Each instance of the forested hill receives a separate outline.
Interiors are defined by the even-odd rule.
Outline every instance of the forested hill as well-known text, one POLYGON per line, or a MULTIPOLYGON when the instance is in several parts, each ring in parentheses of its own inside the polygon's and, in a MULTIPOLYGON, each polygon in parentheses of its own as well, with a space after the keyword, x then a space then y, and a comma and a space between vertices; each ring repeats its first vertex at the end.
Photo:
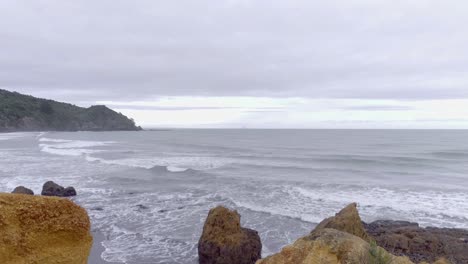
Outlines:
POLYGON ((25 131, 116 131, 120 130, 131 131, 141 130, 141 128, 136 126, 133 120, 102 105, 92 106, 88 108, 79 107, 71 104, 58 102, 52 100, 42 99, 27 95, 0 89, 0 132, 25 131))

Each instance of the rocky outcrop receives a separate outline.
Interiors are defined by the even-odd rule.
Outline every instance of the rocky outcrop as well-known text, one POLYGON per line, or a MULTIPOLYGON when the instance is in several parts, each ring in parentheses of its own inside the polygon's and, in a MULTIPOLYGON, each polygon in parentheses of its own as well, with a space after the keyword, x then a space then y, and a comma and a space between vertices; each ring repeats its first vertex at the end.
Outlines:
POLYGON ((364 228, 363 223, 360 217, 358 212, 356 203, 352 203, 347 206, 338 213, 333 217, 328 218, 324 220, 318 224, 314 231, 320 230, 326 228, 330 228, 345 232, 359 237, 366 241, 370 242, 370 239, 364 228))
POLYGON ((399 264, 423 263, 444 264, 468 264, 468 231, 453 229, 420 228, 418 224, 398 221, 379 221, 369 224, 365 224, 361 220, 354 202, 346 207, 333 217, 323 220, 308 236, 298 239, 294 244, 284 247, 281 252, 258 261, 257 264, 287 264, 291 263, 304 264, 399 264))
POLYGON ((380 247, 374 246, 360 238, 351 234, 334 229, 326 228, 320 228, 309 235, 299 239, 294 244, 284 247, 279 253, 258 261, 257 264, 340 264, 344 263, 349 264, 371 264, 375 263, 390 264, 413 264, 408 258, 393 256, 380 247))
POLYGON ((12 192, 12 193, 17 194, 23 194, 30 195, 34 195, 34 192, 31 190, 23 186, 19 186, 15 188, 12 192))
POLYGON ((250 264, 254 263, 261 258, 261 249, 262 247, 259 235, 256 231, 241 227, 240 222, 240 216, 236 211, 232 211, 226 208, 220 206, 213 209, 211 209, 205 222, 202 234, 199 241, 198 246, 199 263, 204 264, 250 264))
POLYGON ((47 181, 43 186, 41 194, 45 196, 50 196, 65 197, 74 196, 76 195, 76 191, 73 187, 69 187, 65 188, 64 187, 59 185, 52 181, 47 181))
POLYGON ((52 197, 6 194, 0 194, 0 264, 29 264, 36 263, 59 264, 86 264, 92 243, 92 238, 90 232, 90 220, 85 210, 67 199, 52 197))
POLYGON ((401 221, 378 221, 364 225, 369 235, 376 240, 379 245, 396 255, 403 255, 407 256, 415 262, 425 261, 430 262, 436 261, 438 258, 443 257, 452 263, 457 264, 463 264, 468 263, 468 230, 440 228, 426 227, 428 228, 422 228, 416 223, 401 221))

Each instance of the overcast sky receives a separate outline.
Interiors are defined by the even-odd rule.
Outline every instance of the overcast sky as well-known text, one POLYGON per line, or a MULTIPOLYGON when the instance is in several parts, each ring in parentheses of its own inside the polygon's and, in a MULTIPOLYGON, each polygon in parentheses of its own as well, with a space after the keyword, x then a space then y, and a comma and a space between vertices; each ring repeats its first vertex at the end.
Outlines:
POLYGON ((343 128, 468 128, 468 1, 394 0, 322 0, 169 0, 74 0, 1 0, 0 5, 0 88, 82 105, 103 104, 132 117, 144 127, 250 127, 343 128))

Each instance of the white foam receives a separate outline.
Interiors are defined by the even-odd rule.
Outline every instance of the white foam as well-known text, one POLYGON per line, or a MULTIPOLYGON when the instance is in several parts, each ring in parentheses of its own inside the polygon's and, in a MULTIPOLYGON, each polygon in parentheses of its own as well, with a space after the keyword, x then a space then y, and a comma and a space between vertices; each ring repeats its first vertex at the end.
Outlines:
POLYGON ((41 138, 38 140, 42 143, 39 144, 41 151, 52 154, 56 155, 69 156, 84 156, 95 153, 104 152, 100 149, 94 149, 95 147, 99 147, 106 146, 117 142, 111 141, 93 141, 75 140, 59 139, 45 138, 41 138))
POLYGON ((3 140, 10 140, 12 139, 24 137, 28 135, 29 133, 20 132, 17 132, 13 133, 0 133, 0 141, 3 140))
MULTIPOLYGON (((107 239, 103 243, 105 250, 102 255, 104 260, 112 262, 141 263, 175 263, 190 263, 196 261, 196 245, 202 225, 193 225, 206 215, 206 210, 212 206, 192 206, 196 204, 205 204, 213 196, 204 194, 196 195, 190 192, 178 193, 138 193, 130 195, 113 191, 109 193, 93 190, 92 195, 84 199, 83 195, 77 197, 79 204, 87 208, 93 223, 93 228, 104 233, 107 239), (136 206, 141 204, 149 207, 141 210, 136 206), (91 210, 97 207, 103 208, 103 210, 91 210)), ((83 192, 89 190, 84 187, 83 192)))
POLYGON ((229 159, 213 157, 187 157, 183 156, 175 157, 168 157, 160 156, 162 157, 140 158, 110 159, 109 160, 90 156, 87 156, 86 159, 92 162, 98 161, 107 164, 126 166, 140 168, 150 169, 158 166, 162 167, 166 167, 168 171, 175 172, 180 172, 185 171, 189 169, 198 170, 207 170, 219 168, 231 162, 231 160, 229 159))
POLYGON ((109 141, 92 141, 72 140, 57 140, 54 142, 59 144, 46 144, 48 145, 55 148, 65 149, 70 148, 86 148, 104 146, 116 143, 117 142, 109 141), (60 142, 62 143, 57 143, 60 142))
POLYGON ((308 189, 300 187, 293 187, 292 190, 297 192, 301 195, 316 200, 320 199, 339 204, 351 201, 355 201, 359 203, 362 209, 363 215, 374 215, 371 210, 384 210, 384 208, 390 208, 403 215, 414 216, 420 219, 420 223, 426 223, 431 217, 434 221, 442 215, 455 218, 468 219, 468 205, 466 202, 468 199, 468 194, 465 193, 453 192, 449 194, 440 192, 427 190, 422 192, 411 190, 396 190, 374 187, 363 188, 359 190, 345 189, 340 189, 327 193, 327 188, 317 189, 308 189))
MULTIPOLYGON (((186 168, 179 166, 174 166, 160 160, 156 161, 155 160, 149 161, 146 159, 122 159, 108 160, 100 158, 94 157, 91 155, 85 155, 85 159, 90 162, 100 162, 106 164, 113 165, 126 166, 130 167, 139 168, 150 169, 158 166, 165 167, 167 171, 172 172, 185 172, 190 168, 186 168)), ((199 169, 199 166, 193 166, 199 169)), ((88 153, 91 154, 93 153, 88 153)))
POLYGON ((258 194, 248 188, 244 189, 231 187, 233 191, 227 190, 227 194, 237 206, 263 213, 300 219, 307 222, 317 223, 338 211, 351 202, 358 202, 360 213, 364 221, 371 221, 382 219, 404 220, 417 222, 423 226, 432 226, 462 228, 468 228, 468 194, 460 192, 446 192, 426 190, 422 191, 384 188, 380 187, 371 187, 336 185, 318 185, 314 187, 278 186, 265 186, 261 188, 266 190, 258 194))
POLYGON ((83 156, 96 153, 102 152, 102 150, 82 149, 59 148, 51 147, 53 146, 45 145, 41 144, 40 146, 41 150, 42 151, 50 154, 66 156, 83 156))
MULTIPOLYGON (((59 143, 70 142, 73 140, 58 139, 46 138, 43 137, 39 138, 39 141, 42 142, 54 142, 59 143)), ((38 137, 40 137, 39 135, 38 137)))
POLYGON ((36 137, 36 138, 40 138, 46 134, 48 133, 46 132, 40 132, 36 137))
POLYGON ((189 170, 186 168, 182 168, 174 166, 167 166, 167 170, 171 172, 183 172, 189 170))
POLYGON ((117 143, 114 141, 93 141, 75 140, 48 138, 44 137, 39 139, 41 143, 39 146, 41 151, 56 155, 71 156, 83 156, 87 161, 94 162, 100 162, 105 164, 116 165, 140 168, 150 169, 154 167, 166 167, 167 171, 172 172, 183 172, 189 169, 200 170, 208 170, 218 168, 234 161, 231 159, 214 157, 198 156, 166 156, 143 158, 106 159, 92 156, 90 155, 102 152, 105 150, 99 149, 95 149, 95 147, 102 147, 117 143))

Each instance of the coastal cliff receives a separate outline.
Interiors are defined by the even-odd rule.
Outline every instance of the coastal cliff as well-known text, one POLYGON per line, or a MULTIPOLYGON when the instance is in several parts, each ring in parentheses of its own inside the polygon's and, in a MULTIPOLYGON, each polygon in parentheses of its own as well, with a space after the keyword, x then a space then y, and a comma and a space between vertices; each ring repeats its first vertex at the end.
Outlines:
POLYGON ((70 104, 58 102, 52 100, 42 99, 31 96, 0 89, 0 132, 27 131, 121 131, 136 131, 142 129, 136 126, 133 120, 102 105, 92 106, 88 108, 83 108, 70 104))
POLYGON ((19 194, 2 194, 0 196, 0 264, 25 264, 36 263, 59 264, 86 264, 92 244, 92 237, 90 233, 90 220, 85 210, 68 199, 53 197, 38 196, 19 194))

